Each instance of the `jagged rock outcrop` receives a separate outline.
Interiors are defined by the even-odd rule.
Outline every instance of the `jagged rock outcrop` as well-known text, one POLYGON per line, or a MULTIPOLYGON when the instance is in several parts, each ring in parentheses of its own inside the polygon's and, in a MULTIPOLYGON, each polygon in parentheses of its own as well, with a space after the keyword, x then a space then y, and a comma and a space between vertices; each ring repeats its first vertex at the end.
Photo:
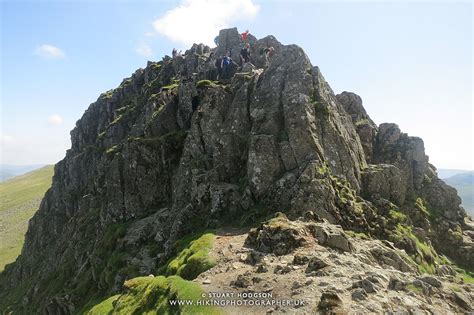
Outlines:
MULTIPOLYGON (((266 214, 282 211, 292 218, 309 216, 377 237, 395 239, 401 244, 421 239, 466 267, 473 269, 473 243, 464 220, 465 214, 454 191, 438 179, 424 152, 422 140, 403 134, 395 124, 375 125, 366 113, 359 96, 347 92, 335 95, 317 67, 313 66, 302 49, 295 45, 282 45, 272 35, 258 40, 250 35, 251 61, 256 67, 243 73, 235 68, 231 79, 218 81, 214 60, 229 50, 236 60, 241 44, 236 28, 220 31, 218 48, 195 45, 182 56, 149 63, 145 69, 139 69, 116 89, 104 93, 88 108, 71 133, 72 145, 65 158, 56 165, 52 188, 47 192, 39 210, 31 221, 21 256, 0 275, 0 307, 9 310, 65 314, 77 312, 91 300, 120 290, 124 280, 157 271, 175 251, 175 242, 186 234, 237 222, 263 219, 266 214), (425 236, 401 236, 400 225, 414 223, 399 219, 416 210, 426 230, 425 236), (272 45, 276 50, 268 65, 259 50, 272 45)), ((351 245, 343 237, 335 237, 333 246, 351 252, 351 245)), ((429 255, 420 253, 420 262, 429 255)), ((323 230, 321 237, 333 233, 323 230)))
POLYGON ((371 162, 373 154, 373 146, 374 146, 378 128, 366 112, 363 106, 361 97, 354 93, 344 91, 343 93, 336 95, 337 99, 341 104, 346 112, 351 116, 352 121, 355 126, 365 153, 366 158, 369 163, 371 162))

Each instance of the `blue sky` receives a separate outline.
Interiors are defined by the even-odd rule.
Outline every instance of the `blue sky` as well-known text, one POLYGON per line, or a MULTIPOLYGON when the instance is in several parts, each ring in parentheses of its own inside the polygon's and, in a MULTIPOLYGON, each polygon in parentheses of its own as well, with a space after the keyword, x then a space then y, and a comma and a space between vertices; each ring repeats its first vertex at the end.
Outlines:
POLYGON ((440 2, 428 3, 276 1, 240 0, 210 1, 210 8, 198 0, 177 1, 5 1, 1 2, 1 162, 12 164, 54 163, 64 157, 65 151, 70 146, 69 133, 90 103, 94 102, 100 93, 115 87, 138 68, 146 66, 146 60, 159 60, 174 47, 186 49, 192 41, 210 41, 222 26, 237 26, 241 30, 247 28, 259 38, 271 33, 285 44, 295 43, 303 47, 314 65, 318 65, 335 92, 352 91, 363 97, 365 108, 376 123, 397 122, 404 132, 424 139, 427 153, 435 166, 442 168, 474 169, 473 140, 472 76, 473 12, 471 2, 446 3, 440 2))

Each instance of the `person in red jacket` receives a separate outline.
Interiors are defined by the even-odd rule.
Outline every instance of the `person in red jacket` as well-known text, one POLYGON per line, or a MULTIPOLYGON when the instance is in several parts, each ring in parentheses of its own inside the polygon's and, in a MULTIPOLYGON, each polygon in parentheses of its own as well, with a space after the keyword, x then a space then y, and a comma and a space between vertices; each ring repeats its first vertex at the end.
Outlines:
POLYGON ((249 30, 246 30, 245 32, 241 34, 241 38, 242 42, 246 42, 248 38, 249 32, 249 30))

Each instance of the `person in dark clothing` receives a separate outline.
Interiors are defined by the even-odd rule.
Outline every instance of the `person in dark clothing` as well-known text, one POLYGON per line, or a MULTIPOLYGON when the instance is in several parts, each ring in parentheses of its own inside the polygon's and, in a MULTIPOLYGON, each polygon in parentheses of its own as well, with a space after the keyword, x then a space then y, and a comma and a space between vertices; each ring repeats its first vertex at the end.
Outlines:
POLYGON ((173 48, 172 53, 172 58, 176 58, 178 56, 178 52, 177 52, 176 48, 173 48))
POLYGON ((230 76, 231 70, 233 65, 233 61, 231 57, 230 56, 230 52, 228 52, 222 59, 221 65, 222 71, 222 78, 224 79, 228 79, 230 76))
POLYGON ((247 43, 245 47, 241 49, 240 54, 240 58, 241 64, 239 65, 243 66, 245 63, 250 62, 250 44, 247 43))

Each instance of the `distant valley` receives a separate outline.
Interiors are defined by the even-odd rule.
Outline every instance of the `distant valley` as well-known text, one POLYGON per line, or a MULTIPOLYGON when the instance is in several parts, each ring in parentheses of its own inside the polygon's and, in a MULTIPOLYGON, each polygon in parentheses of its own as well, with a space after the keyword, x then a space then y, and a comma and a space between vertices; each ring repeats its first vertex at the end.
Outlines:
POLYGON ((440 169, 439 168, 438 173, 439 177, 448 184, 457 189, 458 193, 462 200, 462 204, 466 211, 469 215, 474 216, 474 171, 464 170, 440 169))

